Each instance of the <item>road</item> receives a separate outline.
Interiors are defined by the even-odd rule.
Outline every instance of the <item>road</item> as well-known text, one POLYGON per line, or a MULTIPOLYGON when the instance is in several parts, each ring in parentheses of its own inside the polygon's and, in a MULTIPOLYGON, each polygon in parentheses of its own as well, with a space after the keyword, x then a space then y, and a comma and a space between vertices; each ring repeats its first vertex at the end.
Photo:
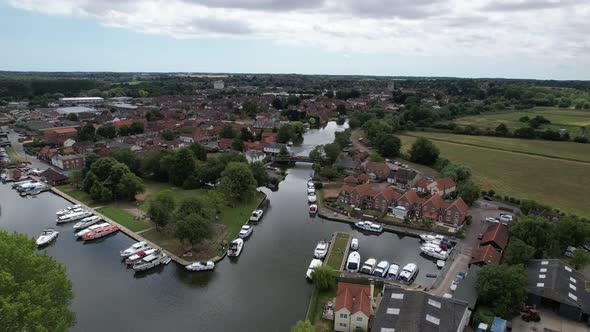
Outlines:
POLYGON ((49 164, 39 160, 34 156, 26 154, 22 143, 18 141, 18 133, 11 130, 7 127, 2 127, 3 131, 8 132, 8 138, 14 151, 18 154, 26 159, 26 161, 30 162, 32 167, 37 169, 44 170, 48 168, 52 168, 56 170, 61 172, 62 171, 49 164))

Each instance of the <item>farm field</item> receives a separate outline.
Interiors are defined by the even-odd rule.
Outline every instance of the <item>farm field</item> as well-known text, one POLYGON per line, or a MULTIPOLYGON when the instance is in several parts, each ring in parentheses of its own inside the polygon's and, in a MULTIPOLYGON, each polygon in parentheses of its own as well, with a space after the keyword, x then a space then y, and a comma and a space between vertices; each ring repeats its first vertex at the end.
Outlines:
POLYGON ((540 140, 532 140, 508 138, 483 136, 459 135, 443 133, 429 132, 408 132, 407 136, 423 136, 436 141, 446 141, 495 149, 544 156, 554 158, 558 158, 576 161, 590 162, 590 144, 585 144, 570 142, 564 142, 540 140))
MULTIPOLYGON (((461 126, 471 125, 481 129, 495 129, 499 124, 503 123, 512 131, 518 128, 529 126, 527 124, 519 121, 520 117, 527 116, 530 118, 540 115, 552 122, 548 125, 544 125, 539 129, 546 129, 550 128, 554 130, 566 129, 572 137, 583 135, 580 127, 586 126, 590 126, 590 110, 563 109, 554 107, 537 107, 527 110, 515 110, 496 112, 483 113, 478 115, 462 117, 451 121, 461 126)), ((590 127, 585 133, 586 138, 590 136, 590 127)))
MULTIPOLYGON (((501 194, 523 199, 531 199, 580 216, 590 217, 590 207, 587 202, 586 195, 588 186, 590 186, 590 164, 565 160, 554 159, 515 152, 496 150, 482 147, 444 141, 434 141, 440 150, 442 156, 454 162, 468 166, 472 169, 474 181, 482 186, 486 190, 492 189, 501 194)), ((402 151, 407 152, 416 137, 407 135, 398 135, 402 141, 402 151)))

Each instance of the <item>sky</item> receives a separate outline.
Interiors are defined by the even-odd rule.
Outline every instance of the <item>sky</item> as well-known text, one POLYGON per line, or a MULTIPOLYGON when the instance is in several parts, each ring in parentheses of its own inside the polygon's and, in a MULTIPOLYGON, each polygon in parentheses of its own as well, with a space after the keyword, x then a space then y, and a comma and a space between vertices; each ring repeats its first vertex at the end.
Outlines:
POLYGON ((264 0, 0 0, 0 70, 23 71, 67 71, 277 73, 356 75, 485 77, 590 80, 590 0, 264 0))

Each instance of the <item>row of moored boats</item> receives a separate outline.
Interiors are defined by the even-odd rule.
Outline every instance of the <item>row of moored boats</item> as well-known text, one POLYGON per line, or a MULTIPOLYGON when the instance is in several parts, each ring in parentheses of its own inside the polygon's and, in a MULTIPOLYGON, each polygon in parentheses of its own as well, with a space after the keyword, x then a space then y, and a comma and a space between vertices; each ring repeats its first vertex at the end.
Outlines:
POLYGON ((451 249, 451 245, 448 238, 444 237, 443 235, 433 234, 423 234, 419 236, 423 242, 419 250, 424 254, 438 260, 437 266, 442 268, 444 266, 444 262, 448 259, 451 249))
POLYGON ((48 190, 50 188, 46 184, 30 179, 19 181, 12 184, 11 188, 19 192, 19 195, 23 197, 30 195, 31 196, 35 196, 44 191, 48 190))

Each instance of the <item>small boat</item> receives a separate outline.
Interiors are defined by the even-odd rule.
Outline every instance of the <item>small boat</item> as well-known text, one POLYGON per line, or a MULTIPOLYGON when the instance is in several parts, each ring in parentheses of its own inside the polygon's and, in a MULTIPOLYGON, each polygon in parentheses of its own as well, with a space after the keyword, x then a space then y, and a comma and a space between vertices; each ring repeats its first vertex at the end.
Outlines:
POLYGON ((50 243, 56 239, 59 233, 59 232, 53 229, 54 228, 49 228, 42 231, 41 235, 37 238, 36 242, 37 246, 42 246, 46 245, 50 243))
POLYGON ((131 265, 138 261, 144 257, 155 253, 160 250, 153 248, 148 248, 150 249, 140 251, 126 258, 125 261, 126 264, 131 265))
POLYGON ((236 257, 240 255, 244 245, 244 243, 243 239, 239 238, 237 238, 231 242, 227 251, 227 255, 231 257, 236 257))
POLYGON ((259 222, 262 217, 264 212, 262 209, 258 209, 254 211, 253 211, 251 215, 249 220, 255 222, 259 222))
POLYGON ((395 264, 396 263, 391 263, 387 274, 387 278, 395 280, 396 279, 399 277, 399 269, 400 269, 399 265, 395 264))
POLYGON ((355 226, 360 229, 363 230, 380 233, 383 231, 383 226, 379 224, 370 222, 371 221, 357 221, 356 223, 355 221, 355 226))
POLYGON ((361 266, 360 272, 363 273, 368 274, 372 274, 375 268, 375 266, 377 262, 375 258, 371 258, 367 259, 362 267, 361 266))
POLYGON ((101 227, 94 230, 82 236, 83 241, 88 241, 97 239, 106 236, 115 232, 119 230, 119 227, 115 225, 110 225, 102 227, 101 227))
POLYGON ((214 270, 215 266, 214 262, 209 260, 207 261, 200 261, 192 263, 186 266, 185 268, 190 271, 194 271, 198 272, 203 271, 209 271, 214 270))
MULTIPOLYGON (((72 210, 80 209, 82 207, 79 205, 72 205, 74 206, 67 207, 63 209, 56 212, 56 215, 60 216, 63 215, 73 212, 72 210)), ((77 210, 76 212, 78 212, 77 210)))
POLYGON ((399 276, 399 281, 400 279, 402 282, 411 283, 418 273, 419 270, 417 265, 413 263, 409 263, 403 268, 399 276))
POLYGON ((73 227, 74 230, 84 229, 85 228, 95 224, 102 220, 103 219, 97 216, 91 216, 86 218, 85 218, 75 224, 73 227))
POLYGON ((69 222, 74 221, 88 217, 92 215, 92 213, 84 210, 83 211, 75 212, 64 215, 57 218, 56 221, 57 224, 65 223, 69 222))
POLYGON ((313 180, 309 179, 307 183, 307 187, 310 188, 315 188, 315 184, 314 184, 313 180))
POLYGON ((352 238, 350 246, 351 251, 352 250, 358 250, 359 246, 359 240, 356 238, 352 238))
POLYGON ((307 190, 308 195, 313 193, 314 195, 315 193, 315 188, 311 187, 313 188, 309 188, 309 186, 307 190))
POLYGON ((376 266, 373 272, 373 275, 379 277, 384 277, 387 275, 389 268, 389 262, 384 260, 381 260, 376 266))
POLYGON ((134 271, 144 271, 152 268, 157 266, 161 264, 166 264, 169 258, 165 253, 160 251, 157 255, 155 254, 151 254, 144 257, 140 260, 135 263, 132 267, 134 271))
POLYGON ((361 261, 361 257, 359 253, 355 251, 354 251, 349 254, 346 264, 346 270, 349 272, 358 272, 360 268, 361 261))
POLYGON ((249 237, 252 233, 253 231, 253 227, 250 225, 243 225, 241 228, 241 229, 238 236, 241 238, 245 238, 249 237))
POLYGON ((318 206, 315 204, 311 204, 309 207, 309 213, 312 214, 316 214, 318 210, 318 206))
POLYGON ((439 247, 425 246, 421 246, 420 250, 425 254, 431 257, 435 258, 439 260, 446 260, 448 257, 448 252, 443 250, 439 247))
POLYGON ((128 248, 120 252, 120 256, 123 257, 128 257, 140 251, 146 250, 150 248, 151 248, 148 243, 144 241, 140 241, 132 245, 128 248))
POLYGON ((97 224, 93 225, 80 231, 76 233, 75 232, 75 236, 79 238, 85 235, 86 234, 91 232, 98 228, 105 227, 110 225, 109 223, 103 222, 105 223, 97 224))
POLYGON ((421 240, 426 242, 434 240, 439 240, 439 241, 443 239, 444 237, 443 235, 435 234, 421 234, 420 236, 421 240))
POLYGON ((326 241, 322 240, 317 244, 317 245, 314 251, 314 257, 319 259, 323 259, 326 255, 328 250, 328 245, 326 241))
POLYGON ((309 203, 316 203, 317 201, 317 197, 315 193, 309 193, 308 195, 308 199, 309 203))
POLYGON ((319 259, 313 259, 310 264, 306 272, 306 277, 308 280, 312 280, 312 274, 316 268, 322 266, 322 261, 319 259))
POLYGON ((293 147, 293 142, 292 141, 288 141, 287 146, 291 147, 292 145, 293 147))
POLYGON ((445 266, 446 262, 443 260, 437 260, 437 266, 440 270, 441 269, 445 266))

